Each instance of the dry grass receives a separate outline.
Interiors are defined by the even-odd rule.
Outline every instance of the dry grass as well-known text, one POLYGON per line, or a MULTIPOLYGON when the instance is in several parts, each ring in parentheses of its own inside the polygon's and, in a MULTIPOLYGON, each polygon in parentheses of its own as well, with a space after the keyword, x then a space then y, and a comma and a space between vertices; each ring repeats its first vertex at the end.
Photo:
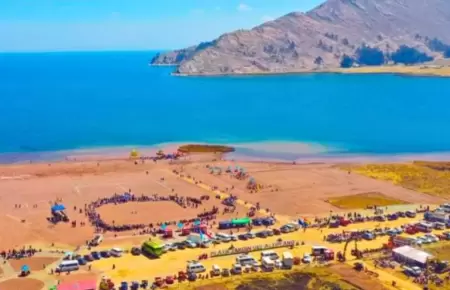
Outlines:
POLYGON ((440 260, 449 261, 450 261, 450 242, 443 242, 441 241, 440 243, 428 245, 424 249, 431 254, 436 258, 440 260))
POLYGON ((370 192, 366 193, 360 193, 362 194, 344 196, 333 198, 327 201, 334 206, 338 207, 342 209, 355 209, 366 208, 375 206, 386 206, 403 204, 407 203, 405 201, 399 200, 386 196, 381 193, 377 192, 370 192))
POLYGON ((373 178, 381 180, 389 181, 397 185, 413 190, 428 194, 445 198, 450 197, 450 163, 446 162, 432 162, 417 161, 407 164, 379 164, 357 165, 344 166, 341 168, 348 170, 373 178))
POLYGON ((382 73, 392 73, 409 75, 432 76, 439 76, 446 77, 450 76, 450 67, 437 67, 429 66, 431 67, 421 66, 374 66, 376 67, 370 66, 372 67, 362 67, 345 69, 341 69, 337 70, 337 72, 353 74, 364 74, 369 73, 373 74, 382 73))

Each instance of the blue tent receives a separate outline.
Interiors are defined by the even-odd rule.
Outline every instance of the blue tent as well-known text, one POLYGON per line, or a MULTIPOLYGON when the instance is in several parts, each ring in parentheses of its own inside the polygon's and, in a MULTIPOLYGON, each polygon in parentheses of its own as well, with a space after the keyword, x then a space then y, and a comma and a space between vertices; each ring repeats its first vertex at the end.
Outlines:
POLYGON ((180 221, 177 225, 177 227, 181 229, 182 228, 184 227, 184 224, 181 222, 180 221))
POLYGON ((167 226, 164 222, 161 226, 162 231, 163 230, 166 230, 167 228, 167 226))
POLYGON ((66 209, 64 205, 62 204, 57 204, 53 206, 52 206, 51 210, 54 211, 61 211, 66 209))
POLYGON ((21 267, 21 271, 24 272, 29 272, 30 270, 30 269, 28 265, 24 265, 21 267))

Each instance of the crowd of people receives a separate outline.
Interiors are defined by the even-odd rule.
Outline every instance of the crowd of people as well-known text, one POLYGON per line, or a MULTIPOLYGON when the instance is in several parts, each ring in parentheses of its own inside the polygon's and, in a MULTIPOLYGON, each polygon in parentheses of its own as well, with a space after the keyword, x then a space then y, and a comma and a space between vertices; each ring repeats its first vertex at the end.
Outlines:
POLYGON ((40 250, 35 249, 31 247, 26 248, 26 247, 23 248, 18 250, 14 249, 11 249, 6 251, 4 250, 0 252, 0 257, 4 259, 5 260, 14 259, 18 259, 32 257, 38 252, 40 252, 40 250))
MULTIPOLYGON (((161 226, 162 224, 146 224, 142 223, 136 224, 117 224, 113 221, 112 223, 108 223, 102 219, 100 215, 96 210, 100 207, 109 204, 113 204, 115 205, 132 202, 150 202, 171 201, 184 208, 198 208, 199 205, 202 205, 203 200, 206 200, 210 197, 204 196, 199 198, 180 196, 176 194, 175 195, 161 196, 157 194, 149 195, 143 195, 137 196, 130 193, 126 193, 122 194, 114 194, 113 196, 105 198, 101 198, 88 204, 85 204, 85 209, 84 211, 90 222, 98 231, 105 231, 120 232, 133 230, 133 231, 137 230, 146 233, 150 233, 154 229, 161 226)), ((200 219, 204 221, 214 220, 219 210, 216 206, 211 209, 198 214, 197 217, 185 220, 175 221, 169 221, 163 224, 168 225, 170 224, 189 223, 200 219)))

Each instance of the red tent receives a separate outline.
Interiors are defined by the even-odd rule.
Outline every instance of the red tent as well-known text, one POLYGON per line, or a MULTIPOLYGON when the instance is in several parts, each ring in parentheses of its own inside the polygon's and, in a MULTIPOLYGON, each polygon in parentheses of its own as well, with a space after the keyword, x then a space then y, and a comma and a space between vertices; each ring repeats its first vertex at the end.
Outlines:
POLYGON ((62 283, 56 288, 59 290, 95 290, 97 289, 97 285, 96 280, 83 280, 85 281, 70 282, 62 283))

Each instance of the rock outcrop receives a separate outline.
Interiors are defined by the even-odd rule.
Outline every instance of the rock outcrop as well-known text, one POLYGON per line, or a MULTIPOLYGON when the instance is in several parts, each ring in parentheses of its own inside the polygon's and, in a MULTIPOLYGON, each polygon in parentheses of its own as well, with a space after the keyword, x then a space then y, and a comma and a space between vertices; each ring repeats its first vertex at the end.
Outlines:
POLYGON ((450 43, 450 0, 329 0, 307 13, 290 13, 273 21, 267 22, 250 30, 241 30, 225 34, 213 41, 186 49, 159 55, 151 62, 155 64, 170 64, 179 65, 176 73, 189 75, 194 74, 204 75, 227 74, 278 73, 322 69, 330 69, 339 67, 343 55, 354 55, 359 47, 365 45, 378 48, 384 52, 392 52, 402 45, 413 47, 432 56, 439 56, 443 54, 429 46, 430 40, 435 38, 444 43, 450 43))

